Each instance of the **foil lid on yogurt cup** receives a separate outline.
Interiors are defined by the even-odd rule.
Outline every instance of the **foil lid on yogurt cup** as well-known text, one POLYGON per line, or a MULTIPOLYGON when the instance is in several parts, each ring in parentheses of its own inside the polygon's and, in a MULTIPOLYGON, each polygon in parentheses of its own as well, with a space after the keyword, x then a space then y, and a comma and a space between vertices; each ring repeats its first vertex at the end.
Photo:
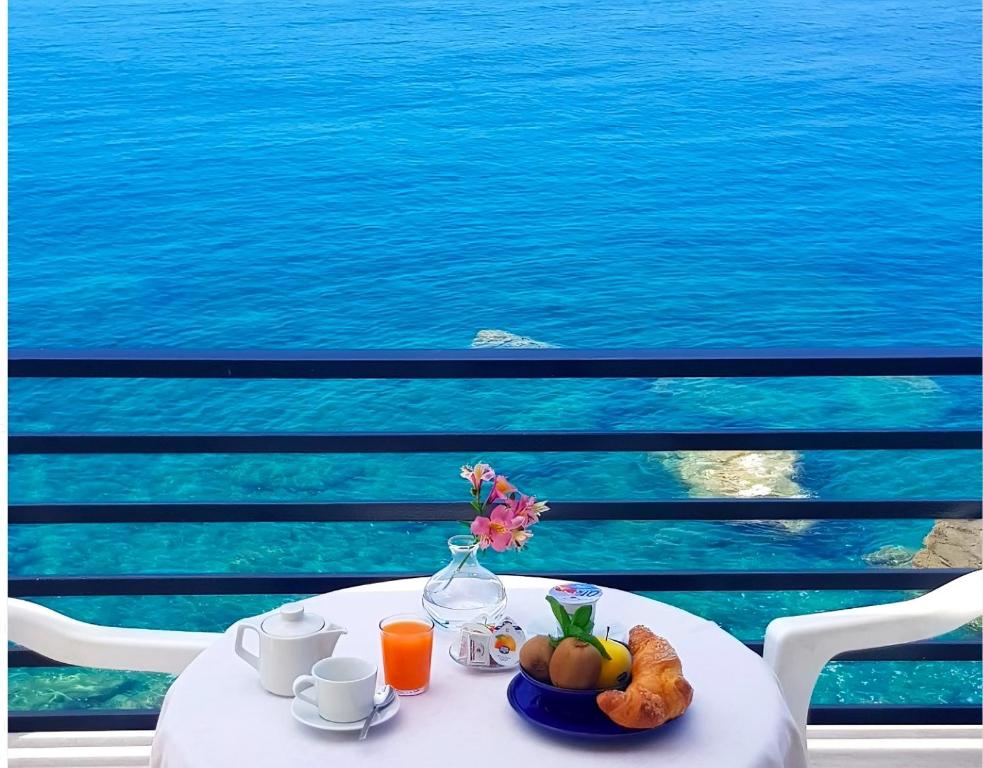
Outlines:
POLYGON ((594 585, 583 583, 568 583, 556 586, 551 589, 549 594, 565 606, 571 606, 590 605, 598 601, 602 595, 602 590, 594 585))

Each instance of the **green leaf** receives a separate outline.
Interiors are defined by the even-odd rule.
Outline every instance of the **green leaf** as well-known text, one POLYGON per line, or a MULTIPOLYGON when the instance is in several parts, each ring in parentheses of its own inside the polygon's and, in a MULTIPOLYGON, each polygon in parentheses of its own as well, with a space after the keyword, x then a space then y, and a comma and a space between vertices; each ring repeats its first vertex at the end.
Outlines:
POLYGON ((572 624, 571 620, 569 615, 557 599, 551 596, 547 596, 546 598, 556 619, 559 624, 564 637, 569 635, 569 630, 572 624))
POLYGON ((572 636, 591 645, 599 652, 603 659, 610 660, 610 656, 598 638, 594 636, 589 632, 575 626, 572 636))
POLYGON ((573 616, 573 624, 588 631, 592 630, 591 614, 592 614, 591 606, 582 606, 576 610, 573 616))

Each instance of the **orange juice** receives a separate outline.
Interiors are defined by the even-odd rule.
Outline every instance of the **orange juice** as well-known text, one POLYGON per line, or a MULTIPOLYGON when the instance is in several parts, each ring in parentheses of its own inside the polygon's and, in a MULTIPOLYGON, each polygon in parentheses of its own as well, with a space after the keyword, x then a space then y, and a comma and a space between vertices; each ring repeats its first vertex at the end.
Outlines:
POLYGON ((433 623, 420 617, 408 615, 404 616, 394 616, 384 620, 380 624, 384 673, 386 682, 402 695, 413 695, 424 692, 429 684, 432 651, 433 631, 433 623))

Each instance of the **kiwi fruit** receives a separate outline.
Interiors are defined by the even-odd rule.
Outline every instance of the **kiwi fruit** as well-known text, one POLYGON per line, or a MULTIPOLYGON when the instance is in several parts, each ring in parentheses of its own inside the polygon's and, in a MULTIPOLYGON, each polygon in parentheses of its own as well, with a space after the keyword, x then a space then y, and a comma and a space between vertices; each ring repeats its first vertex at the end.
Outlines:
POLYGON ((545 683, 550 683, 550 664, 554 651, 549 637, 545 635, 540 635, 527 640, 520 649, 519 658, 520 665, 525 672, 535 679, 545 683))
POLYGON ((580 690, 587 690, 596 688, 602 664, 602 656, 593 645, 573 637, 567 637, 560 642, 554 651, 549 662, 549 675, 554 685, 561 688, 580 690))

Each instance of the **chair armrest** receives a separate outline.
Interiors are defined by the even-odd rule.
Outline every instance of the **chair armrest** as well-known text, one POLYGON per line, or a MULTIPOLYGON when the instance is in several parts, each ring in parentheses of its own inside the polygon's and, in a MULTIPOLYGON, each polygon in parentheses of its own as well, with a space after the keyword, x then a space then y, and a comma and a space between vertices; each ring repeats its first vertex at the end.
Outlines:
POLYGON ((159 672, 174 674, 181 672, 197 655, 220 636, 216 633, 192 632, 109 627, 77 621, 40 605, 17 599, 8 599, 8 637, 10 641, 55 660, 72 665, 124 670, 159 672))
POLYGON ((983 614, 983 571, 976 571, 958 578, 931 592, 908 601, 815 614, 780 618, 771 622, 766 629, 763 656, 775 673, 792 714, 804 735, 810 699, 817 679, 825 664, 836 655, 850 651, 894 645, 928 639, 956 629, 983 614))

